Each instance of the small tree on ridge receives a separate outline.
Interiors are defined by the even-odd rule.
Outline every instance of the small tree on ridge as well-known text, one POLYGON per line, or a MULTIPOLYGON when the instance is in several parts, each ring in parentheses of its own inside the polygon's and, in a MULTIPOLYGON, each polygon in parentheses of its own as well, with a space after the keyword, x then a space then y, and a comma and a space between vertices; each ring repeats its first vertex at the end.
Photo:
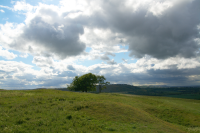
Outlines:
POLYGON ((97 79, 99 87, 99 93, 101 93, 101 90, 106 89, 106 86, 104 86, 110 84, 110 82, 105 82, 106 78, 103 76, 97 75, 97 79))

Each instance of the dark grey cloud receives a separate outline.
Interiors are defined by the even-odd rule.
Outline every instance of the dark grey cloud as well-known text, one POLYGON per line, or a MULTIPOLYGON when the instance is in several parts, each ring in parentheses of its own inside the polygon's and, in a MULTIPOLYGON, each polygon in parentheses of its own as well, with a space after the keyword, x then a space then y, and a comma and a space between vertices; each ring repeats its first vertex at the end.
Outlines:
MULTIPOLYGON (((152 69, 147 71, 148 74, 146 78, 144 77, 143 76, 143 81, 147 82, 152 84, 156 82, 159 83, 165 83, 166 85, 173 86, 175 85, 180 86, 195 85, 199 85, 199 80, 196 80, 200 74, 200 69, 198 66, 197 68, 189 69, 181 69, 173 68, 175 69, 158 70, 154 70, 152 69), (190 77, 194 77, 197 76, 196 78, 192 78, 190 77)), ((142 81, 141 79, 140 83, 142 81)))
POLYGON ((200 75, 200 67, 189 69, 179 69, 176 67, 171 68, 162 70, 156 69, 158 70, 151 69, 147 71, 150 75, 154 75, 155 76, 160 75, 160 77, 183 77, 192 76, 190 75, 196 76, 200 75))
POLYGON ((25 48, 29 52, 33 54, 37 54, 42 55, 48 57, 55 55, 61 59, 65 59, 66 57, 75 56, 80 54, 84 52, 86 45, 79 40, 79 35, 83 34, 84 33, 83 26, 79 24, 74 22, 70 22, 70 20, 65 20, 64 22, 64 16, 60 16, 55 12, 49 9, 48 10, 42 9, 44 10, 40 10, 40 13, 49 17, 52 18, 52 22, 47 22, 47 20, 44 20, 44 17, 38 16, 34 17, 29 23, 29 24, 24 27, 23 32, 11 46, 13 48, 20 50, 25 50, 25 48))
POLYGON ((99 58, 102 60, 110 60, 110 58, 106 55, 104 55, 99 58))
MULTIPOLYGON (((95 12, 89 19, 88 25, 92 27, 105 28, 105 29, 109 28, 115 33, 121 33, 128 39, 130 55, 140 58, 146 56, 144 55, 149 55, 156 58, 164 59, 164 58, 180 56, 186 58, 195 57, 199 51, 199 47, 198 43, 193 39, 200 38, 200 31, 197 27, 200 23, 199 13, 200 11, 200 0, 186 1, 179 0, 175 1, 172 1, 172 6, 165 10, 159 15, 156 15, 149 11, 149 4, 141 5, 135 12, 130 5, 125 7, 125 1, 109 1, 99 3, 101 7, 101 12, 95 12)), ((161 4, 166 1, 157 0, 161 4)))
POLYGON ((162 84, 170 86, 182 86, 199 85, 199 81, 200 81, 198 77, 200 74, 200 68, 186 69, 176 69, 178 68, 170 69, 156 70, 152 69, 145 71, 147 72, 135 73, 131 73, 130 69, 125 67, 122 63, 118 66, 112 67, 112 70, 106 69, 104 69, 108 72, 104 75, 109 82, 114 83, 122 83, 138 85, 137 84, 143 85, 146 84, 162 84), (117 68, 122 71, 119 72, 113 72, 116 68, 117 68), (191 76, 197 76, 195 79, 191 78, 191 76), (196 75, 195 73, 196 71, 196 75))
MULTIPOLYGON (((156 58, 163 59, 179 56, 187 58, 198 56, 200 45, 193 39, 200 38, 200 29, 196 27, 200 24, 200 20, 199 16, 200 8, 200 0, 179 0, 167 1, 172 4, 172 5, 160 12, 155 9, 152 12, 151 8, 159 4, 159 8, 162 9, 162 5, 168 0, 146 1, 146 3, 140 4, 134 10, 135 2, 143 3, 139 0, 135 0, 130 4, 125 4, 130 0, 119 1, 121 0, 109 0, 107 1, 94 1, 102 9, 98 10, 93 10, 90 15, 86 15, 82 14, 75 18, 66 17, 71 13, 83 11, 78 11, 66 12, 59 14, 55 11, 47 7, 38 7, 37 12, 33 18, 23 28, 23 34, 16 38, 11 45, 9 43, 10 48, 24 52, 29 52, 35 55, 42 55, 48 57, 56 55, 59 59, 64 59, 68 57, 83 54, 87 44, 85 44, 80 40, 79 36, 84 34, 84 26, 90 29, 99 29, 110 30, 113 36, 104 40, 102 42, 106 41, 108 44, 113 46, 118 44, 110 44, 118 42, 109 40, 114 40, 119 36, 119 43, 123 43, 129 46, 130 56, 134 56, 138 58, 144 57, 146 54, 156 58), (153 12, 158 12, 157 14, 153 12)), ((97 43, 102 38, 93 38, 94 43, 97 43)), ((91 0, 85 0, 90 4, 91 0)), ((93 45, 92 41, 89 45, 93 45)), ((106 45, 105 48, 109 48, 106 45)), ((112 53, 110 55, 114 56, 112 53)))
POLYGON ((114 61, 114 59, 107 61, 107 64, 114 65, 118 63, 114 61))
MULTIPOLYGON (((115 57, 115 54, 114 54, 110 52, 105 52, 104 55, 100 56, 100 59, 106 61, 107 61, 108 64, 116 64, 116 62, 115 62, 108 57, 108 55, 115 57)), ((99 56, 95 57, 98 58, 98 57, 99 56)))

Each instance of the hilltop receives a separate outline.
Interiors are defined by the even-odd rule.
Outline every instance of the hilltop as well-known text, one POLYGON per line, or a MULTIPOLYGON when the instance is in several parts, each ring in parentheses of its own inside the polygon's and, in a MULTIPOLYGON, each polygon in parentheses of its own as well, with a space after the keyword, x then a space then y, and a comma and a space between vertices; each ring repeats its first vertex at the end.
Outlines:
POLYGON ((200 101, 198 100, 183 99, 163 97, 145 96, 123 94, 109 93, 96 94, 92 93, 83 93, 55 90, 43 89, 36 90, 20 90, 0 91, 0 131, 5 132, 78 132, 120 132, 128 133, 126 132, 161 133, 173 133, 171 132, 182 133, 186 132, 195 133, 200 132, 200 101))

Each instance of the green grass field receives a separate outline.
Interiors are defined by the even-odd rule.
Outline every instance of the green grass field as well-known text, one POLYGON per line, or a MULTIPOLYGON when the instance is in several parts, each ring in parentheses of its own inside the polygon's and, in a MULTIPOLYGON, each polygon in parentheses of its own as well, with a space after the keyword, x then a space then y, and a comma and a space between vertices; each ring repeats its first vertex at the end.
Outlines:
POLYGON ((104 133, 109 132, 130 133, 134 132, 143 133, 196 133, 200 133, 200 100, 195 100, 174 98, 162 97, 144 96, 108 93, 97 94, 72 92, 56 90, 40 89, 42 90, 19 90, 21 91, 8 90, 10 91, 0 90, 0 132, 7 133, 16 133, 49 132, 58 133, 62 132, 77 133, 96 133, 100 132, 104 133))

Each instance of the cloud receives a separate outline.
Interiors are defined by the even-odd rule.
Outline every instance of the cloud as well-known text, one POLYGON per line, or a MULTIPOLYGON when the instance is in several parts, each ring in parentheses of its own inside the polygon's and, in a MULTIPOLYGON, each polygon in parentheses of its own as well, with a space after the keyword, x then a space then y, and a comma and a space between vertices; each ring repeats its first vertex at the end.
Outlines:
POLYGON ((4 23, 6 24, 0 24, 0 42, 2 46, 8 49, 13 49, 12 46, 10 46, 15 40, 16 39, 18 38, 21 33, 22 35, 23 30, 22 29, 24 26, 24 24, 20 23, 22 24, 16 24, 8 22, 4 23))
POLYGON ((4 13, 5 11, 1 9, 0 12, 4 13))
MULTIPOLYGON (((200 21, 197 16, 200 11, 200 2, 197 0, 192 0, 184 1, 180 0, 168 1, 169 0, 145 1, 137 0, 113 1, 103 2, 99 0, 95 1, 87 0, 72 2, 66 0, 62 0, 60 3, 60 7, 51 5, 40 4, 34 7, 24 2, 16 2, 13 9, 27 11, 26 16, 25 25, 21 26, 21 34, 15 37, 5 36, 13 41, 6 44, 11 48, 36 55, 48 55, 59 59, 63 59, 83 54, 86 47, 91 47, 92 49, 104 52, 118 53, 124 51, 119 45, 129 45, 130 56, 133 56, 137 58, 141 58, 147 55, 160 59, 165 59, 178 56, 188 58, 199 56, 199 41, 195 41, 200 38, 199 31, 200 31, 199 27, 200 21)), ((4 6, 0 7, 9 8, 4 6)))
POLYGON ((16 3, 15 4, 13 8, 14 11, 30 11, 34 9, 35 8, 37 8, 31 5, 26 3, 27 2, 21 1, 17 1, 12 4, 16 3))
MULTIPOLYGON (((2 78, 0 78, 0 82, 3 84, 0 84, 0 88, 11 89, 21 89, 25 86, 27 86, 24 84, 27 84, 28 77, 22 75, 30 74, 31 72, 31 75, 37 74, 38 73, 34 70, 33 70, 31 65, 28 65, 21 62, 11 61, 2 61, 1 59, 0 64, 0 77, 4 77, 2 78), (22 77, 24 78, 18 78, 18 77, 22 77)), ((30 79, 33 80, 33 79, 34 78, 30 79)))
POLYGON ((76 70, 72 65, 68 65, 67 68, 67 69, 72 70, 76 70))
POLYGON ((37 57, 34 60, 37 65, 41 66, 41 70, 34 70, 33 66, 25 64, 21 62, 11 61, 0 61, 0 82, 3 84, 0 84, 0 88, 15 89, 29 88, 54 87, 66 87, 66 83, 70 84, 75 76, 79 76, 90 72, 99 75, 104 75, 109 82, 114 83, 123 83, 137 85, 151 84, 168 85, 199 85, 200 65, 198 59, 188 59, 176 57, 177 58, 171 58, 167 60, 163 60, 149 57, 145 57, 140 59, 135 63, 127 64, 129 63, 121 63, 112 65, 108 64, 97 64, 87 67, 80 65, 70 65, 63 61, 57 62, 53 60, 45 58, 41 58, 37 57), (76 70, 75 72, 73 68, 76 70))
POLYGON ((69 77, 67 78, 71 77, 73 78, 78 75, 74 72, 70 71, 63 71, 62 73, 57 76, 60 77, 69 77))
MULTIPOLYGON (((78 73, 74 71, 75 72, 70 71, 66 71, 66 67, 69 66, 70 68, 70 65, 66 65, 65 63, 57 62, 53 61, 53 63, 50 59, 44 63, 45 59, 44 58, 40 58, 38 57, 34 59, 34 63, 38 64, 36 65, 41 65, 41 70, 35 70, 34 71, 33 66, 25 64, 25 63, 13 61, 0 61, 0 88, 9 89, 28 89, 46 87, 66 87, 66 83, 71 83, 71 82, 74 77, 74 76, 78 75, 83 71, 87 69, 82 70, 83 68, 82 66, 78 66, 78 71, 79 69, 78 73), (56 64, 57 65, 52 65, 52 64, 56 64), (41 63, 44 62, 43 64, 41 63)), ((75 69, 77 66, 73 68, 75 69)))
MULTIPOLYGON (((0 84, 0 88, 11 89, 26 89, 37 88, 41 87, 50 82, 54 83, 57 80, 62 80, 62 82, 69 82, 70 78, 69 79, 65 77, 66 78, 63 78, 55 77, 56 73, 55 73, 50 70, 46 68, 42 69, 39 71, 35 70, 32 68, 33 66, 25 64, 25 63, 13 61, 0 61, 0 82, 3 84, 0 84)), ((55 86, 57 85, 58 87, 58 84, 55 84, 55 86)), ((50 83, 49 86, 47 87, 50 87, 50 83)))
MULTIPOLYGON (((58 59, 64 59, 68 57, 75 56, 76 56, 84 52, 86 45, 82 42, 79 39, 79 35, 83 34, 84 33, 83 26, 70 20, 64 19, 64 16, 59 16, 58 12, 54 11, 50 7, 45 5, 41 5, 41 6, 37 8, 36 12, 31 15, 30 11, 29 13, 30 17, 27 17, 27 21, 25 25, 21 26, 18 30, 19 31, 23 31, 14 36, 10 36, 9 34, 5 34, 4 32, 8 32, 4 30, 2 30, 2 34, 6 37, 10 39, 10 42, 4 42, 6 46, 11 48, 25 53, 29 53, 33 55, 45 55, 49 54, 49 55, 58 59), (48 19, 55 20, 53 21, 49 21, 48 19)), ((18 25, 12 28, 13 24, 8 25, 8 23, 4 25, 1 25, 1 29, 5 29, 7 25, 7 29, 15 30, 15 34, 17 30, 18 25)))
POLYGON ((196 0, 183 1, 181 0, 167 1, 163 1, 159 0, 151 4, 152 1, 145 1, 144 3, 139 0, 133 1, 117 1, 99 2, 98 4, 101 8, 101 12, 95 12, 91 17, 91 21, 90 25, 100 28, 105 29, 110 29, 111 33, 118 33, 122 35, 128 41, 126 41, 129 46, 130 55, 139 58, 149 55, 156 58, 163 59, 179 56, 187 58, 195 57, 199 51, 199 44, 193 39, 199 38, 199 29, 196 27, 200 24, 200 20, 196 17, 200 11, 200 1, 196 0), (134 5, 138 5, 135 8, 134 5), (128 4, 124 3, 131 2, 128 4), (156 9, 159 8, 159 10, 156 9))
POLYGON ((42 68, 43 67, 50 67, 54 66, 54 61, 51 57, 47 58, 49 57, 45 57, 35 56, 33 59, 32 63, 36 64, 37 66, 42 68))
POLYGON ((29 56, 26 52, 25 54, 20 54, 19 56, 23 58, 27 58, 29 56))
MULTIPOLYGON (((112 53, 128 52, 127 51, 127 50, 120 48, 119 44, 121 44, 125 43, 125 38, 119 33, 112 32, 109 28, 105 29, 100 28, 96 27, 94 29, 94 27, 90 25, 90 26, 84 28, 84 34, 80 35, 80 40, 86 44, 88 46, 86 47, 91 47, 92 49, 97 50, 101 52, 110 53, 110 55, 114 55, 112 53)), ((85 22, 85 26, 86 25, 94 22, 93 18, 87 18, 84 17, 79 20, 79 18, 75 18, 78 20, 76 21, 81 21, 80 23, 81 23, 85 22), (86 20, 87 19, 89 20, 86 20)), ((103 17, 102 19, 104 19, 103 17)), ((108 53, 107 55, 109 55, 108 53)))
POLYGON ((26 43, 26 42, 35 44, 34 45, 34 46, 29 45, 29 50, 30 52, 34 52, 38 51, 41 54, 48 53, 52 53, 56 55, 60 58, 63 59, 70 56, 75 56, 80 54, 84 51, 85 47, 85 44, 80 42, 79 39, 79 34, 83 34, 83 29, 82 27, 75 24, 60 25, 55 23, 56 24, 51 25, 43 21, 41 17, 35 17, 31 22, 29 26, 25 28, 24 33, 20 36, 23 40, 24 42, 19 41, 15 46, 19 47, 23 47, 20 45, 26 43))
POLYGON ((128 63, 128 61, 123 58, 122 57, 122 61, 125 61, 123 62, 128 63))
POLYGON ((99 75, 104 75, 109 82, 114 83, 124 83, 136 85, 148 85, 153 84, 174 86, 177 85, 199 85, 200 81, 198 78, 200 74, 200 65, 196 59, 195 59, 191 59, 196 61, 192 67, 190 67, 185 64, 190 64, 190 60, 189 59, 179 58, 172 58, 168 61, 164 61, 158 60, 154 58, 150 58, 146 57, 146 58, 139 59, 136 63, 127 64, 121 64, 111 65, 101 64, 97 65, 91 69, 90 70, 90 71, 99 75), (154 63, 158 65, 151 65, 154 63), (180 65, 186 67, 179 67, 180 65), (159 62, 161 63, 156 63, 159 62), (168 63, 171 62, 173 63, 168 63))
POLYGON ((13 9, 7 6, 0 5, 1 8, 5 8, 11 10, 13 9))
POLYGON ((107 64, 113 65, 117 64, 114 60, 114 59, 107 61, 107 64))
POLYGON ((8 51, 9 50, 4 50, 3 47, 0 46, 0 56, 1 56, 7 59, 11 60, 17 57, 17 55, 13 53, 8 51))
POLYGON ((114 57, 115 57, 115 54, 114 54, 110 52, 106 52, 105 55, 110 55, 114 57))
POLYGON ((10 3, 15 5, 12 7, 0 5, 1 8, 3 8, 14 11, 31 11, 37 8, 37 6, 33 6, 29 4, 24 1, 10 1, 12 2, 10 3))
POLYGON ((106 55, 104 55, 99 58, 102 60, 110 60, 110 58, 106 55))
POLYGON ((79 0, 73 1, 65 0, 61 0, 59 6, 40 4, 33 6, 23 1, 19 2, 13 2, 13 8, 0 5, 1 8, 5 8, 17 13, 25 15, 26 18, 23 23, 18 24, 7 22, 4 24, 0 24, 0 56, 9 59, 13 59, 18 56, 8 50, 16 50, 22 53, 28 53, 23 55, 18 55, 21 57, 33 56, 32 63, 41 68, 35 71, 33 66, 25 64, 21 62, 7 61, 0 61, 0 88, 16 88, 62 87, 67 83, 70 83, 75 75, 81 75, 91 72, 100 75, 104 75, 111 83, 144 84, 181 85, 199 85, 200 60, 199 52, 200 44, 200 20, 197 16, 200 11, 200 1, 196 0, 175 0, 171 1, 167 0, 126 0, 122 1, 118 0, 110 0, 106 2, 99 0, 79 0), (110 56, 115 56, 115 53, 129 52, 133 59, 138 58, 136 63, 127 63, 127 60, 122 58, 125 63, 116 63, 114 59, 110 59, 110 56), (100 59, 107 63, 96 64, 88 66, 78 65, 82 61, 100 59), (85 52, 86 48, 90 48, 90 52, 85 52), (128 47, 128 50, 123 47, 128 47))

